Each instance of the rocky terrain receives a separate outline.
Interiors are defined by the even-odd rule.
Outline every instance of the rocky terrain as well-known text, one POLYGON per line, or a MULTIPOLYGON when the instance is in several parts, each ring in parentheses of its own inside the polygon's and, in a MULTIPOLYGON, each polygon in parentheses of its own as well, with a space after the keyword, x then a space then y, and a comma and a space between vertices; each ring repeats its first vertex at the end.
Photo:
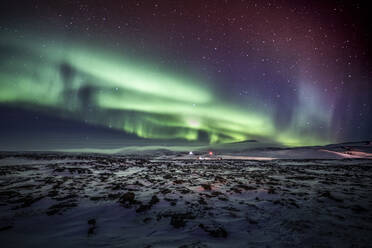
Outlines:
POLYGON ((87 154, 83 155, 53 153, 1 153, 0 158, 0 247, 183 247, 370 247, 372 240, 372 161, 365 159, 319 160, 312 159, 255 161, 251 160, 196 160, 140 158, 133 156, 87 154))

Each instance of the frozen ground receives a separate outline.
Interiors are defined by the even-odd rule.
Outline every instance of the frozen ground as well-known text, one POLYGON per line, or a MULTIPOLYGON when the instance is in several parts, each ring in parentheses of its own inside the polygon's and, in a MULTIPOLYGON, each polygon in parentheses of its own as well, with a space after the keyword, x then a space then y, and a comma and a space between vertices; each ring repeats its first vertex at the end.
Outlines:
POLYGON ((138 158, 134 156, 104 155, 28 154, 2 153, 0 157, 0 247, 9 247, 238 247, 371 247, 372 237, 372 161, 365 159, 319 160, 312 159, 255 161, 251 160, 194 160, 138 158))

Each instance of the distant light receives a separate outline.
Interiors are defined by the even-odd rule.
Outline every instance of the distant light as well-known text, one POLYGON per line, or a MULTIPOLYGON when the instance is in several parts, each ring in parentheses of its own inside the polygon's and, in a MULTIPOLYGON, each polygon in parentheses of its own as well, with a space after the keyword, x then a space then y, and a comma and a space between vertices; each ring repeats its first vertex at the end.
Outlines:
POLYGON ((213 152, 209 152, 209 155, 213 155, 213 152))
POLYGON ((190 150, 189 155, 193 155, 193 152, 191 151, 190 150))
POLYGON ((200 127, 200 122, 198 120, 194 119, 189 119, 188 121, 187 119, 187 124, 191 127, 195 128, 200 127))

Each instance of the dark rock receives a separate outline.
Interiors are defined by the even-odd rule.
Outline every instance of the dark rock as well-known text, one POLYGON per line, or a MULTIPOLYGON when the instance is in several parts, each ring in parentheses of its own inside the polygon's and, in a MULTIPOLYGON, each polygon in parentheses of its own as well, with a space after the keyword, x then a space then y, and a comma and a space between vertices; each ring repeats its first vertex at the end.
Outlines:
POLYGON ((106 198, 102 196, 93 196, 91 197, 90 198, 91 201, 96 201, 103 200, 106 198))
POLYGON ((367 209, 359 205, 356 205, 352 206, 351 210, 352 208, 352 212, 353 211, 357 213, 367 212, 367 209))
POLYGON ((159 199, 155 194, 151 199, 148 204, 141 204, 136 210, 137 213, 146 211, 152 208, 152 206, 159 202, 159 199))
POLYGON ((258 189, 256 187, 244 185, 242 184, 240 184, 236 186, 245 190, 253 190, 258 189))
POLYGON ((272 188, 269 188, 267 192, 269 193, 267 194, 275 194, 276 193, 275 189, 271 187, 272 188))
POLYGON ((199 227, 205 231, 205 232, 209 233, 210 236, 218 238, 226 238, 228 234, 225 229, 221 226, 215 225, 209 225, 199 224, 199 227))
POLYGON ((257 221, 250 218, 247 218, 247 219, 250 224, 254 224, 254 225, 259 223, 257 221))
POLYGON ((173 177, 169 174, 166 175, 162 178, 167 179, 171 179, 173 177))
POLYGON ((210 184, 202 184, 201 186, 206 190, 212 190, 212 188, 210 184))
POLYGON ((178 191, 182 194, 186 194, 191 192, 189 189, 185 188, 182 189, 178 191))
POLYGON ((200 197, 198 201, 199 204, 203 205, 207 205, 207 203, 204 198, 200 197))
POLYGON ((58 191, 54 190, 50 190, 52 191, 49 191, 47 196, 50 197, 54 197, 58 195, 58 191))
POLYGON ((143 221, 144 223, 148 223, 151 222, 152 218, 148 217, 146 217, 143 221))
POLYGON ((154 205, 158 203, 159 202, 159 198, 155 195, 153 195, 149 203, 150 205, 154 205))
POLYGON ((199 241, 195 242, 192 243, 179 246, 178 248, 206 248, 210 246, 208 246, 203 244, 199 241))
POLYGON ((88 231, 88 235, 92 235, 96 233, 95 232, 96 226, 93 226, 89 227, 88 231))
POLYGON ((7 226, 1 227, 0 226, 0 231, 5 231, 10 229, 14 227, 10 225, 7 226))
POLYGON ((184 180, 176 180, 172 182, 175 184, 183 184, 184 182, 184 180))
POLYGON ((320 194, 321 197, 325 197, 335 201, 338 202, 343 202, 343 200, 338 198, 337 198, 330 193, 329 191, 326 191, 320 194))
POLYGON ((131 204, 134 203, 135 195, 133 192, 128 192, 124 194, 123 194, 121 198, 120 197, 119 202, 124 204, 127 203, 131 204))
POLYGON ((44 196, 40 196, 35 198, 30 197, 32 196, 28 196, 22 199, 23 202, 21 206, 18 207, 20 208, 24 208, 29 207, 34 203, 42 199, 43 197, 44 199, 44 196))
POLYGON ((52 207, 49 207, 47 212, 46 212, 48 216, 55 215, 53 214, 61 213, 61 212, 74 207, 78 206, 77 203, 73 202, 63 202, 50 206, 52 207))
POLYGON ((231 188, 232 191, 236 193, 240 193, 243 192, 239 189, 235 187, 231 188))
POLYGON ((171 215, 171 219, 170 223, 173 227, 178 228, 184 227, 186 224, 186 220, 189 219, 194 219, 195 217, 192 213, 188 212, 186 213, 179 213, 173 214, 171 215))
POLYGON ((93 217, 93 219, 89 219, 88 222, 89 225, 96 225, 96 221, 93 217))
POLYGON ((212 192, 210 197, 214 197, 224 195, 224 194, 218 191, 214 191, 212 192))
POLYGON ((160 192, 163 194, 167 194, 173 192, 171 190, 166 188, 167 189, 162 189, 160 192))
POLYGON ((141 204, 136 210, 137 213, 143 212, 149 210, 151 207, 151 205, 143 204, 141 204))

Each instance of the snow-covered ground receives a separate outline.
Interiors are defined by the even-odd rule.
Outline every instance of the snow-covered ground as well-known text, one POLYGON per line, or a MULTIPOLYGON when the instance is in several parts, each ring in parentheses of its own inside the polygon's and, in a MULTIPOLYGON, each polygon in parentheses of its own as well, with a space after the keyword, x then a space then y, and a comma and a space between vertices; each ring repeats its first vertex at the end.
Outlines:
POLYGON ((338 159, 257 160, 231 159, 225 156, 223 160, 197 160, 168 158, 156 159, 145 159, 132 156, 86 154, 82 155, 64 154, 0 154, 0 247, 236 247, 370 247, 372 240, 372 161, 367 159, 338 159))

